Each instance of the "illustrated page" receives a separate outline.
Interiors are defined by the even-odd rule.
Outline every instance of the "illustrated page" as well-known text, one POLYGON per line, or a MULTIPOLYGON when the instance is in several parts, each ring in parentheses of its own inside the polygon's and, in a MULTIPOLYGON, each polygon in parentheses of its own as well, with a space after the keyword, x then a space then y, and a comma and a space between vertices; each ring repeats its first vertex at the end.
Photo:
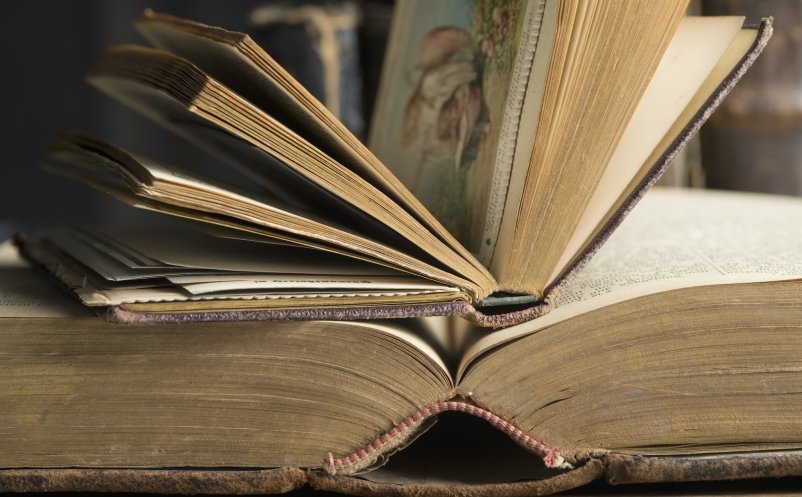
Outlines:
MULTIPOLYGON (((510 164, 500 168, 497 163, 499 145, 502 141, 514 144, 517 127, 504 122, 511 87, 521 100, 529 72, 519 74, 517 86, 512 84, 522 30, 527 16, 527 3, 520 0, 444 0, 436 2, 413 1, 400 3, 396 9, 396 17, 371 134, 370 148, 457 240, 472 252, 478 255, 490 204, 503 206, 503 199, 491 201, 492 189, 505 194, 507 185, 494 180, 497 169, 504 170, 508 181, 510 164)), ((511 163, 512 153, 505 153, 505 159, 511 163)))

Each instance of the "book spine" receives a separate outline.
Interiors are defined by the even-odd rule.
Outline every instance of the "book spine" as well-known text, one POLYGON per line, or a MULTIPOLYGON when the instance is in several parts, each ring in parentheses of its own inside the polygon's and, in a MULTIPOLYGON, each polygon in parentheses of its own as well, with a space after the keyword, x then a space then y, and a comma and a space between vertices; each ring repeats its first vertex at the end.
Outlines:
POLYGON ((356 473, 373 465, 381 455, 398 447, 408 440, 423 423, 427 419, 439 413, 447 411, 463 412, 486 420, 493 426, 506 434, 519 445, 543 458, 546 467, 561 469, 573 469, 572 465, 561 456, 558 448, 550 448, 500 417, 486 410, 464 402, 452 401, 434 403, 424 407, 404 420, 386 433, 375 439, 361 449, 344 457, 336 458, 330 453, 323 463, 324 470, 331 475, 344 475, 356 473))

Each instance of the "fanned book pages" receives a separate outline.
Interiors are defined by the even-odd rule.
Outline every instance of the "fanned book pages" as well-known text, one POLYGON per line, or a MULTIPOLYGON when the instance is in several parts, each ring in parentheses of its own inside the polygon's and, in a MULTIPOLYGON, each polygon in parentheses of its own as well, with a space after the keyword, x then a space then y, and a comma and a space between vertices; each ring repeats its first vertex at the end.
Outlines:
POLYGON ((688 0, 607 2, 598 0, 400 2, 397 7, 368 149, 247 36, 148 11, 135 25, 154 48, 127 46, 110 48, 87 77, 93 86, 211 153, 248 177, 236 185, 206 176, 188 164, 169 165, 79 132, 64 133, 51 148, 48 169, 98 188, 133 206, 185 219, 187 227, 166 233, 99 228, 64 228, 17 239, 24 255, 51 270, 89 306, 118 322, 173 322, 218 320, 349 319, 461 315, 480 325, 499 327, 540 317, 553 308, 566 284, 584 265, 759 54, 771 34, 770 20, 758 28, 743 28, 741 17, 682 17, 688 0))
MULTIPOLYGON (((489 334, 457 317, 361 321, 253 322, 121 326, 104 322, 47 281, 47 275, 14 261, 0 267, 0 448, 0 491, 133 491, 159 493, 280 493, 303 485, 361 495, 543 495, 604 478, 613 483, 729 479, 802 475, 802 400, 798 391, 802 376, 802 233, 801 199, 759 195, 654 189, 575 280, 567 285, 548 316, 489 334), (443 439, 443 428, 455 434, 443 439)), ((134 243, 128 235, 112 231, 73 231, 48 234, 59 243, 107 244, 144 263, 149 255, 177 264, 191 261, 144 236, 134 243)), ((247 250, 239 260, 218 260, 228 270, 260 267, 247 250)), ((179 276, 181 286, 206 285, 202 278, 179 276)), ((125 270, 108 263, 108 273, 123 277, 125 270)), ((366 282, 391 277, 369 274, 366 282)))

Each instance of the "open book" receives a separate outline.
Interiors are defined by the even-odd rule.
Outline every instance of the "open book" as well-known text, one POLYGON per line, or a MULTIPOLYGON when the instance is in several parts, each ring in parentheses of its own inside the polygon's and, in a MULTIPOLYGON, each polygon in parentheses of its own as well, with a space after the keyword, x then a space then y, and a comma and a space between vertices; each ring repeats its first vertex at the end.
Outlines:
MULTIPOLYGON (((604 475, 613 482, 732 478, 802 474, 802 401, 798 392, 802 374, 802 246, 802 199, 747 194, 654 190, 562 294, 548 316, 489 334, 457 318, 394 320, 261 323, 255 322, 117 326, 104 322, 26 267, 0 267, 0 417, 0 489, 23 489, 78 490, 140 487, 145 481, 164 492, 210 493, 217 488, 283 491, 308 481, 320 487, 364 495, 371 485, 426 482, 488 484, 521 481, 497 488, 516 496, 579 484, 604 475), (470 469, 472 445, 447 459, 399 466, 405 453, 426 442, 432 419, 445 411, 465 412, 442 423, 475 415, 513 439, 494 452, 481 453, 482 467, 470 469), (272 467, 289 467, 275 473, 251 474, 272 467), (162 468, 190 468, 188 475, 162 468), (117 468, 102 473, 91 468, 117 468), (443 467, 454 468, 447 479, 443 467)), ((494 433, 478 435, 475 426, 461 435, 478 448, 494 433)))
POLYGON ((770 20, 759 29, 743 29, 741 17, 683 18, 687 0, 610 2, 587 0, 512 2, 495 8, 453 0, 445 2, 402 2, 397 8, 369 151, 247 36, 148 11, 136 27, 156 48, 125 46, 109 49, 88 77, 91 84, 248 174, 250 188, 241 188, 201 175, 189 165, 167 165, 80 133, 65 133, 50 151, 62 163, 46 166, 109 193, 130 204, 192 221, 203 233, 133 233, 122 230, 60 230, 46 234, 43 243, 24 253, 54 270, 91 306, 106 308, 116 321, 307 318, 347 319, 461 314, 484 326, 508 325, 545 314, 568 281, 579 271, 753 61, 771 34, 770 20), (241 250, 253 264, 237 264, 241 250))

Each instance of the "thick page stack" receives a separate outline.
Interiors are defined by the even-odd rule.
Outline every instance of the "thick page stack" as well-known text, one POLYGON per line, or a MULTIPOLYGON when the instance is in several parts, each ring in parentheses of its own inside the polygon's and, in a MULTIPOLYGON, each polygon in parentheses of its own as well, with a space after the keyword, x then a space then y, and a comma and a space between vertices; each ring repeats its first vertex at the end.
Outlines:
MULTIPOLYGON (((802 249, 802 200, 772 196, 656 190, 649 194, 581 274, 567 286, 548 316, 489 334, 457 318, 347 322, 209 323, 121 326, 104 322, 19 261, 0 263, 0 374, 8 380, 0 388, 0 468, 0 490, 143 491, 168 493, 281 492, 304 485, 356 494, 391 492, 398 495, 547 494, 603 478, 615 483, 773 477, 802 474, 802 400, 797 392, 802 370, 802 249), (443 446, 430 446, 438 415, 480 450, 481 469, 471 468, 471 449, 453 450, 448 458, 404 459, 407 451, 442 453, 443 446), (475 417, 478 424, 459 424, 456 416, 475 417), (506 443, 487 444, 494 434, 506 443)), ((91 231, 80 236, 108 242, 127 240, 119 233, 91 231)))
POLYGON ((482 326, 506 326, 548 314, 561 292, 754 60, 772 33, 768 20, 758 29, 742 29, 742 18, 683 18, 686 2, 605 2, 593 0, 511 2, 497 6, 453 0, 434 7, 426 2, 404 2, 397 11, 368 150, 247 36, 148 11, 136 27, 155 48, 128 46, 110 48, 87 78, 91 84, 218 157, 250 178, 246 189, 204 176, 186 165, 167 165, 81 133, 66 133, 52 146, 49 170, 82 181, 136 207, 158 211, 187 221, 193 232, 173 236, 80 228, 17 238, 24 255, 51 270, 87 304, 112 321, 129 323, 298 319, 353 319, 461 315, 482 326), (233 260, 239 250, 254 255, 239 268, 211 263, 209 257, 233 260), (193 255, 200 242, 218 251, 193 255))

